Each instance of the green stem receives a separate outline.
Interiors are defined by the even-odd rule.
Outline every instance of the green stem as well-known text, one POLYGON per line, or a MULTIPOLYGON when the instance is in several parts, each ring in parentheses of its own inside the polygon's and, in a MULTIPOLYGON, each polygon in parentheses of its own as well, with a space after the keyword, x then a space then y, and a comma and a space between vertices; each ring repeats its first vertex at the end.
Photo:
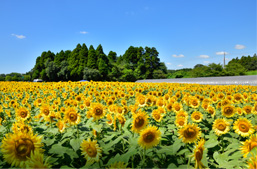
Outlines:
POLYGON ((77 138, 79 138, 79 134, 78 125, 76 125, 77 131, 77 138))
POLYGON ((188 160, 187 168, 189 168, 191 160, 190 156, 188 160))

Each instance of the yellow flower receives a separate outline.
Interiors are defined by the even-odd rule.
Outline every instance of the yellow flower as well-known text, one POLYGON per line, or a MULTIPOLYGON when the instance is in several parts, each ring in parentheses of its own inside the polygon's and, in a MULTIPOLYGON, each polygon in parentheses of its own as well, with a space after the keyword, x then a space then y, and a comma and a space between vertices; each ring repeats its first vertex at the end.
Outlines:
POLYGON ((111 115, 112 114, 107 114, 106 119, 107 119, 106 123, 110 125, 114 124, 113 123, 113 119, 111 115))
POLYGON ((188 124, 182 128, 178 131, 179 135, 179 139, 180 137, 184 143, 190 143, 194 142, 200 137, 201 133, 200 129, 197 125, 193 123, 194 124, 188 124))
POLYGON ((202 113, 198 111, 196 111, 192 113, 191 116, 192 121, 197 122, 197 123, 202 121, 203 117, 202 113))
POLYGON ((240 142, 243 144, 240 149, 241 149, 242 153, 244 154, 244 158, 246 158, 248 154, 253 148, 257 147, 257 135, 251 135, 250 139, 245 141, 246 142, 240 142))
POLYGON ((225 105, 224 107, 223 105, 222 111, 222 115, 228 118, 231 117, 233 117, 236 111, 235 112, 235 107, 231 105, 225 105))
POLYGON ((123 162, 114 162, 113 164, 109 165, 109 169, 115 169, 113 168, 117 169, 115 168, 121 169, 125 169, 127 166, 127 164, 123 162))
POLYGON ((66 122, 65 124, 64 120, 59 120, 56 124, 56 125, 61 133, 63 133, 66 127, 66 122))
POLYGON ((10 134, 12 133, 7 134, 5 138, 2 140, 1 151, 3 155, 4 160, 12 166, 24 168, 26 166, 25 162, 29 159, 26 158, 31 157, 32 152, 38 151, 42 152, 41 146, 42 147, 41 141, 42 137, 40 136, 34 135, 30 133, 26 133, 18 132, 19 133, 10 134))
POLYGON ((247 163, 248 164, 248 168, 251 169, 257 169, 257 156, 252 156, 247 163))
POLYGON ((65 122, 68 122, 72 125, 77 125, 80 121, 80 115, 74 107, 72 107, 68 108, 65 112, 64 119, 65 122))
POLYGON ((205 148, 204 146, 205 142, 206 141, 202 138, 198 143, 198 145, 197 143, 194 150, 194 154, 191 156, 194 157, 195 163, 195 168, 197 169, 206 168, 201 161, 203 156, 203 152, 205 148))
POLYGON ((100 158, 102 155, 102 150, 97 143, 97 141, 95 140, 91 141, 91 140, 89 137, 88 140, 83 140, 83 142, 81 144, 82 155, 84 155, 86 160, 90 162, 99 162, 100 158))
POLYGON ((26 108, 22 107, 20 107, 16 112, 16 119, 19 119, 25 121, 23 120, 27 120, 30 116, 30 113, 26 108))
POLYGON ((148 114, 147 116, 146 112, 140 111, 138 113, 133 115, 132 128, 130 129, 134 132, 135 132, 139 133, 143 128, 145 128, 148 123, 148 114))
POLYGON ((138 142, 139 145, 145 149, 148 149, 153 147, 159 144, 161 136, 161 132, 158 130, 156 126, 148 126, 148 127, 140 132, 140 136, 138 142))
POLYGON ((25 164, 26 164, 26 168, 31 168, 35 169, 40 168, 50 168, 53 166, 51 165, 47 162, 48 158, 45 161, 44 158, 44 154, 39 152, 40 151, 35 151, 31 153, 31 157, 28 157, 28 159, 25 164))
POLYGON ((181 117, 177 117, 175 121, 176 126, 179 128, 181 128, 185 126, 186 124, 187 126, 187 118, 181 117))
POLYGON ((213 127, 212 127, 214 131, 216 134, 217 135, 219 136, 225 134, 230 130, 229 127, 230 126, 229 122, 224 119, 216 119, 213 124, 213 127))
POLYGON ((93 116, 94 120, 98 120, 104 117, 105 115, 105 107, 100 103, 94 103, 96 104, 92 104, 91 112, 93 116))
POLYGON ((237 134, 241 135, 243 137, 247 137, 252 134, 253 134, 254 130, 250 121, 249 121, 245 118, 239 118, 234 124, 233 128, 237 134))
POLYGON ((248 105, 247 105, 243 107, 243 113, 247 115, 252 113, 252 106, 248 105))
POLYGON ((153 110, 152 114, 151 114, 154 120, 158 122, 160 122, 162 120, 163 116, 163 114, 159 111, 157 110, 159 109, 154 109, 156 110, 153 110))
POLYGON ((190 107, 194 108, 198 108, 200 105, 200 101, 195 97, 191 97, 189 102, 190 106, 190 107))
POLYGON ((174 112, 176 112, 176 113, 183 110, 183 107, 181 103, 176 102, 172 105, 174 106, 172 107, 174 112))

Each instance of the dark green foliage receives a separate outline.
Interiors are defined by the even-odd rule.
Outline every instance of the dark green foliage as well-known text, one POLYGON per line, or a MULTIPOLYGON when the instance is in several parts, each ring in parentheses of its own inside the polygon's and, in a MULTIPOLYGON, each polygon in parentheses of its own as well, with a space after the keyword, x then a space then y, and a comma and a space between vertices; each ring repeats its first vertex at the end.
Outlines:
POLYGON ((100 72, 96 69, 91 69, 87 67, 86 67, 83 72, 84 76, 83 75, 83 79, 88 80, 98 81, 102 80, 101 77, 101 76, 100 72))
POLYGON ((97 59, 96 52, 92 45, 91 45, 89 49, 88 56, 87 67, 91 69, 97 69, 97 59))
POLYGON ((242 56, 239 60, 238 57, 234 59, 233 59, 227 64, 234 63, 238 63, 242 65, 245 69, 249 71, 250 70, 257 70, 257 55, 255 54, 251 57, 250 55, 246 56, 242 56))
POLYGON ((153 73, 153 78, 156 79, 165 79, 166 78, 166 74, 161 70, 154 70, 153 73))
POLYGON ((246 70, 242 65, 238 63, 232 63, 234 62, 230 63, 227 65, 226 64, 226 68, 225 71, 226 69, 226 74, 230 76, 234 76, 245 75, 246 70))

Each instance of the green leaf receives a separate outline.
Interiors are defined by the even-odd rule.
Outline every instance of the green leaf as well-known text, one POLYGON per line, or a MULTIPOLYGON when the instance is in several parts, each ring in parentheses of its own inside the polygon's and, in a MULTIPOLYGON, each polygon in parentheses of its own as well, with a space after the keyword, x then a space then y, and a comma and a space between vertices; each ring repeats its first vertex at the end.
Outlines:
POLYGON ((99 134, 102 130, 102 126, 104 126, 102 124, 96 125, 97 124, 93 125, 92 124, 92 128, 98 132, 99 134))
POLYGON ((175 140, 175 141, 173 145, 173 149, 172 147, 173 151, 173 155, 174 154, 179 150, 182 145, 182 143, 180 139, 179 139, 175 140))
POLYGON ((172 164, 169 164, 167 168, 177 168, 177 167, 174 163, 170 163, 172 164))
POLYGON ((71 128, 68 128, 62 137, 63 140, 65 137, 69 137, 73 135, 74 133, 71 128))
POLYGON ((108 150, 109 149, 114 145, 118 143, 122 138, 120 135, 119 137, 114 140, 109 142, 109 143, 104 146, 104 148, 108 150))
POLYGON ((61 156, 64 156, 62 155, 66 152, 67 148, 68 147, 63 147, 62 145, 58 144, 54 144, 49 151, 50 154, 57 154, 61 156))
POLYGON ((83 139, 79 138, 75 138, 70 140, 70 144, 74 150, 75 152, 79 149, 83 139))
POLYGON ((55 142, 55 138, 51 139, 44 139, 41 141, 47 145, 45 146, 50 146, 51 145, 55 142))
POLYGON ((126 163, 128 163, 128 162, 132 155, 134 155, 138 153, 138 150, 134 147, 133 147, 129 149, 126 153, 121 155, 120 157, 120 161, 122 161, 126 163))
POLYGON ((187 149, 183 149, 176 154, 176 155, 180 155, 185 154, 189 152, 189 153, 191 152, 187 149))
POLYGON ((210 140, 206 141, 204 146, 207 148, 211 148, 216 146, 216 144, 217 146, 219 142, 217 141, 219 140, 212 139, 208 139, 210 140))
POLYGON ((161 154, 165 153, 167 155, 174 155, 175 154, 173 149, 173 145, 169 146, 161 146, 161 149, 157 150, 157 154, 161 154))

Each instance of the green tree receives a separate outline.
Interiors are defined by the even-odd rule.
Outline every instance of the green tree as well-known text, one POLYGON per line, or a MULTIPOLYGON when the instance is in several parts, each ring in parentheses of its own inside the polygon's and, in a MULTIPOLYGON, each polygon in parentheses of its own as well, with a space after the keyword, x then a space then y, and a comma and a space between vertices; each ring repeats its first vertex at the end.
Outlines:
POLYGON ((97 64, 96 63, 97 61, 96 52, 93 46, 91 45, 90 44, 88 55, 87 67, 90 69, 97 69, 97 64))
POLYGON ((104 80, 107 80, 108 68, 108 66, 102 58, 100 58, 99 61, 98 65, 98 69, 102 76, 104 80))
POLYGON ((245 72, 248 70, 241 65, 242 64, 236 63, 230 63, 226 65, 225 69, 227 73, 226 75, 231 76, 245 75, 245 72))
POLYGON ((86 67, 83 72, 84 74, 83 79, 88 80, 98 81, 101 80, 101 76, 100 72, 96 69, 91 69, 87 67, 86 67))
POLYGON ((166 74, 161 70, 154 70, 153 73, 153 78, 156 79, 165 79, 166 78, 166 74))

